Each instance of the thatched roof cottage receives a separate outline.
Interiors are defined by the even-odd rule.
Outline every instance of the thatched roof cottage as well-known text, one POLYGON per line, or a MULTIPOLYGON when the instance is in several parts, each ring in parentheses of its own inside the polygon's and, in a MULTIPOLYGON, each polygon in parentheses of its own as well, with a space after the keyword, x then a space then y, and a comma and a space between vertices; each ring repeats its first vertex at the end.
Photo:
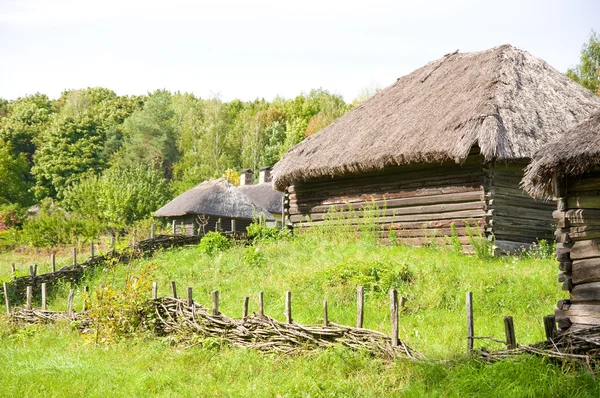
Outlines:
POLYGON ((274 220, 273 225, 281 226, 282 216, 283 193, 275 190, 272 185, 271 171, 271 167, 265 166, 260 169, 259 174, 259 179, 258 184, 253 184, 253 172, 249 169, 242 169, 239 189, 250 198, 252 202, 268 210, 274 220))
POLYGON ((537 153, 524 178, 523 184, 529 193, 540 198, 558 198, 558 208, 554 213, 557 226, 557 256, 560 270, 559 281, 563 281, 563 289, 569 291, 569 300, 561 300, 556 311, 556 319, 560 329, 567 329, 573 325, 577 327, 591 325, 600 326, 600 106, 596 114, 567 132, 558 140, 544 147, 537 153))
POLYGON ((406 243, 419 244, 430 241, 432 236, 449 235, 453 223, 465 248, 469 249, 469 239, 462 221, 467 221, 496 242, 497 248, 504 251, 513 251, 536 240, 552 236, 550 204, 533 200, 518 187, 526 164, 540 146, 586 118, 600 103, 599 99, 541 60, 508 44, 482 52, 449 54, 401 78, 328 126, 291 149, 274 168, 274 186, 289 194, 289 217, 296 229, 322 222, 330 209, 345 209, 349 203, 356 208, 372 202, 385 209, 379 220, 384 237, 390 229, 406 243))
POLYGON ((195 235, 216 230, 246 232, 246 227, 251 224, 254 218, 262 214, 266 220, 274 221, 268 210, 256 204, 236 186, 230 183, 224 178, 204 182, 178 196, 155 212, 155 217, 164 217, 175 224, 175 234, 195 235))

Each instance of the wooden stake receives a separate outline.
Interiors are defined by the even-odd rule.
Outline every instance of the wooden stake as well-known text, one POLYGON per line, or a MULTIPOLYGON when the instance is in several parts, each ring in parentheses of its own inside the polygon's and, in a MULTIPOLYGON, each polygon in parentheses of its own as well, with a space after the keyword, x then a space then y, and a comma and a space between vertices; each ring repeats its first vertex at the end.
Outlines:
POLYGON ((94 242, 90 242, 90 257, 93 258, 95 254, 94 251, 94 242))
POLYGON ((51 253, 51 267, 52 273, 56 272, 56 267, 55 254, 53 253, 51 253))
POLYGON ((172 294, 173 298, 177 298, 176 284, 174 280, 171 280, 170 283, 172 291, 172 294))
POLYGON ((172 223, 172 235, 175 235, 176 231, 176 220, 173 220, 172 223))
POLYGON ((72 248, 72 253, 73 265, 77 265, 77 251, 75 247, 72 248))
POLYGON ((328 316, 328 310, 327 303, 326 299, 323 303, 323 326, 327 327, 329 325, 328 316))
POLYGON ((264 316, 264 292, 260 291, 262 292, 259 292, 258 301, 258 311, 260 316, 264 316))
POLYGON ((291 298, 291 291, 286 291, 286 301, 285 306, 286 320, 289 325, 293 322, 292 317, 291 298))
POLYGON ((86 311, 88 306, 89 292, 89 286, 84 286, 84 291, 82 308, 82 312, 84 312, 86 311))
POLYGON ((36 264, 34 264, 33 273, 34 278, 36 275, 37 277, 37 271, 38 265, 36 264))
POLYGON ((242 319, 246 319, 248 317, 249 299, 250 299, 247 295, 244 299, 242 317, 242 319))
POLYGON ((32 308, 32 286, 27 286, 26 289, 26 308, 27 310, 31 310, 32 308))
POLYGON ((219 292, 220 291, 216 290, 212 292, 212 315, 214 315, 215 316, 220 314, 219 309, 219 292))
POLYGON ((513 349, 517 347, 517 345, 514 327, 513 320, 512 316, 505 316, 504 319, 505 332, 506 340, 506 344, 508 349, 513 349))
POLYGON ((556 325, 556 320, 554 315, 547 315, 549 316, 544 316, 543 320, 544 324, 545 332, 547 340, 553 340, 555 339, 557 334, 556 325))
POLYGON ((152 299, 157 299, 157 292, 158 286, 157 282, 153 282, 152 285, 152 299))
POLYGON ((7 282, 3 282, 3 289, 5 300, 6 311, 9 316, 11 312, 10 307, 10 301, 8 291, 8 286, 7 282))
POLYGON ((33 265, 31 265, 29 266, 30 276, 34 277, 32 276, 35 276, 34 272, 34 268, 33 265))
POLYGON ((155 225, 153 224, 151 224, 150 235, 150 239, 154 239, 155 235, 155 225))
POLYGON ((236 230, 236 221, 237 220, 233 219, 231 221, 231 232, 235 232, 236 230))
POLYGON ((398 334, 398 297, 396 289, 390 289, 390 310, 391 328, 391 332, 392 346, 394 347, 398 346, 399 341, 398 334))
POLYGON ((72 288, 69 292, 68 298, 67 311, 67 315, 68 317, 72 317, 73 313, 73 309, 72 311, 73 305, 74 291, 72 288))
POLYGON ((48 310, 47 309, 47 300, 46 283, 42 283, 41 286, 41 297, 42 303, 41 301, 42 308, 40 308, 44 311, 48 310))
POLYGON ((194 302, 193 301, 193 294, 192 287, 188 287, 187 290, 187 303, 188 307, 192 307, 194 302))
POLYGON ((466 305, 467 327, 467 352, 469 353, 473 351, 474 335, 474 322, 473 317, 472 296, 472 292, 466 292, 466 305))
POLYGON ((356 326, 357 328, 361 328, 363 327, 364 315, 364 287, 362 286, 358 286, 357 289, 357 319, 356 326))

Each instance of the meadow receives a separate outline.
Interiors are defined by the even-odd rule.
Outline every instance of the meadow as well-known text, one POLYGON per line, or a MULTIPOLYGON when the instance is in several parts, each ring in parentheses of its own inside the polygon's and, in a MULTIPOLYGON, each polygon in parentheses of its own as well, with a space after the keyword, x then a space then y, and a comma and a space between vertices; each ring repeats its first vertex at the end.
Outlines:
MULTIPOLYGON (((210 307, 210 291, 220 290, 220 312, 232 317, 241 317, 243 297, 251 296, 250 312, 256 311, 256 297, 261 290, 265 295, 265 313, 283 322, 285 291, 292 291, 294 321, 303 324, 321 323, 323 299, 328 301, 330 321, 353 326, 356 321, 356 285, 365 285, 365 328, 390 333, 388 289, 394 286, 407 301, 400 315, 400 339, 427 357, 424 361, 397 360, 388 361, 365 352, 338 347, 291 356, 230 347, 225 341, 202 341, 190 347, 140 331, 123 336, 111 343, 97 344, 67 324, 39 325, 18 328, 3 319, 0 325, 0 394, 7 396, 208 396, 491 396, 599 396, 600 388, 594 376, 576 364, 560 364, 530 355, 490 364, 466 354, 465 292, 472 291, 474 299, 475 335, 504 339, 503 315, 513 315, 518 343, 531 344, 545 339, 542 317, 553 312, 557 300, 565 296, 556 280, 556 262, 545 250, 532 251, 521 256, 497 258, 462 254, 451 246, 435 245, 424 248, 378 245, 371 239, 359 238, 348 234, 316 229, 310 233, 293 238, 261 241, 249 246, 236 245, 209 253, 201 253, 197 246, 158 252, 153 257, 99 270, 87 276, 76 289, 88 284, 93 292, 107 285, 118 291, 128 279, 141 278, 159 282, 159 295, 169 295, 169 280, 175 280, 181 292, 188 286, 193 287, 195 301, 210 307)), ((52 292, 50 307, 57 310, 66 308, 67 285, 52 292)), ((503 345, 485 340, 475 340, 475 349, 501 349, 503 345)), ((1 265, 20 259, 19 254, 5 253, 0 256, 1 265)), ((81 294, 76 294, 75 308, 81 308, 81 294)))

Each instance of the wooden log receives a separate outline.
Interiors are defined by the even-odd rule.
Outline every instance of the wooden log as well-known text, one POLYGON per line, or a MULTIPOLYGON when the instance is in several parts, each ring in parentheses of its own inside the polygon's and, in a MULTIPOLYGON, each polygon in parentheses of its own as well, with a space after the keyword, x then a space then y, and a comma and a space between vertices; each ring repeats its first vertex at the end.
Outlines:
POLYGON ((364 287, 362 286, 358 286, 357 289, 357 318, 356 327, 359 328, 363 328, 364 314, 364 287))
POLYGON ((600 301, 600 282, 592 282, 590 283, 585 283, 574 286, 571 292, 571 301, 573 302, 596 301, 600 301))
POLYGON ((172 297, 175 298, 179 298, 177 297, 176 282, 173 280, 171 280, 170 283, 172 291, 172 297))
POLYGON ((390 308, 391 330, 391 342, 393 347, 397 347, 399 342, 398 331, 399 322, 398 319, 399 308, 398 307, 398 297, 396 289, 390 289, 390 308))
MULTIPOLYGON (((567 197, 568 209, 600 209, 600 191, 591 191, 589 192, 569 192, 569 195, 567 197)), ((559 206, 558 210, 562 210, 559 206)))
POLYGON ((472 292, 466 292, 466 307, 467 329, 467 352, 470 353, 473 351, 474 335, 474 324, 473 315, 472 296, 472 292))
POLYGON ((572 261, 561 261, 559 264, 559 269, 562 271, 570 273, 572 272, 572 261))
MULTIPOLYGON (((570 260, 578 260, 596 257, 600 257, 600 240, 586 240, 582 241, 578 241, 573 243, 569 249, 570 255, 570 260)), ((557 252, 560 248, 557 244, 557 252)))
POLYGON ((325 300, 323 303, 323 325, 324 327, 328 327, 329 326, 328 313, 327 301, 325 300))
POLYGON ((158 284, 155 280, 152 284, 152 299, 157 299, 158 297, 158 284))
POLYGON ((505 316, 504 319, 505 332, 506 340, 506 344, 508 349, 513 349, 517 347, 517 341, 516 341, 514 325, 512 316, 505 316))
POLYGON ((591 175, 577 180, 568 181, 568 188, 569 192, 594 191, 600 190, 600 177, 597 172, 591 175))
POLYGON ((249 303, 249 299, 250 299, 247 295, 244 299, 243 305, 242 318, 242 319, 246 319, 248 317, 249 303))
POLYGON ((600 281, 600 258, 589 258, 591 259, 578 260, 571 262, 571 272, 574 285, 585 283, 600 281))
POLYGON ((41 283, 41 307, 42 311, 46 311, 47 307, 47 296, 46 283, 44 282, 45 283, 41 283))
POLYGON ((9 297, 8 286, 7 282, 3 282, 3 290, 5 302, 6 313, 9 315, 11 314, 10 298, 9 297))
POLYGON ((572 305, 570 309, 566 310, 555 310, 555 316, 557 321, 559 323, 559 327, 564 328, 565 323, 564 320, 567 319, 571 324, 586 325, 596 326, 600 326, 600 307, 597 305, 592 308, 588 309, 584 308, 579 308, 575 305, 572 305), (558 321, 561 320, 562 322, 558 321))
POLYGON ((291 298, 291 291, 286 291, 285 311, 286 318, 286 322, 289 324, 293 323, 292 322, 292 317, 291 298))
POLYGON ((188 287, 187 290, 187 306, 191 308, 192 307, 194 303, 193 298, 193 294, 192 287, 188 287))
POLYGON ((27 286, 26 289, 26 308, 27 310, 31 310, 32 308, 32 286, 27 286))
POLYGON ((220 315, 219 308, 219 292, 218 290, 214 290, 212 293, 212 315, 216 316, 219 315, 220 315))
POLYGON ((55 254, 53 253, 51 253, 51 272, 54 273, 56 272, 56 267, 55 254))
POLYGON ((260 317, 264 316, 264 292, 260 291, 258 297, 258 311, 260 317))
POLYGON ((553 341, 556 337, 557 333, 556 326, 556 319, 554 315, 547 315, 549 316, 544 316, 543 321, 545 330, 545 334, 548 341, 553 341))
POLYGON ((72 289, 70 289, 68 297, 67 310, 67 315, 70 319, 72 317, 73 313, 73 308, 74 290, 72 289))

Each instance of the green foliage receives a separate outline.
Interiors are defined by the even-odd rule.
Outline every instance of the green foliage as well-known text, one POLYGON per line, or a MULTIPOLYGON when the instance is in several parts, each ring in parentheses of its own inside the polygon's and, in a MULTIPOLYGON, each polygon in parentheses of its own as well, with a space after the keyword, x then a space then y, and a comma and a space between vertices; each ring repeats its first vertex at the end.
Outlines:
POLYGON ((451 226, 451 236, 449 237, 450 245, 453 251, 460 253, 463 251, 462 244, 459 239, 459 236, 456 227, 454 223, 452 223, 451 226))
POLYGON ((210 256, 223 251, 227 249, 231 246, 231 242, 228 238, 217 232, 213 231, 210 231, 203 236, 198 246, 200 253, 204 253, 210 256))
POLYGON ((520 256, 524 258, 542 260, 547 260, 554 259, 556 251, 556 243, 542 239, 537 242, 533 243, 528 249, 523 251, 520 256))
POLYGON ((267 241, 275 241, 280 239, 284 239, 290 237, 290 235, 287 231, 279 229, 274 226, 267 226, 263 218, 258 218, 253 221, 247 228, 247 234, 248 238, 254 242, 267 241))
POLYGON ((566 75, 576 82, 589 89, 598 95, 600 95, 600 36, 596 32, 592 31, 587 43, 583 47, 581 51, 580 62, 574 69, 569 69, 566 75))
POLYGON ((0 232, 11 228, 20 227, 26 219, 27 215, 27 210, 24 208, 16 204, 7 204, 3 205, 0 205, 0 232))
POLYGON ((63 202, 68 210, 72 211, 83 217, 97 220, 106 227, 117 228, 122 228, 146 217, 170 200, 171 196, 167 181, 159 169, 139 165, 126 167, 115 167, 108 169, 99 177, 93 176, 86 177, 66 190, 64 194, 65 198, 63 202))
POLYGON ((242 258, 242 262, 245 266, 252 267, 260 267, 264 264, 265 258, 263 253, 259 247, 254 246, 250 246, 245 248, 242 258))
POLYGON ((27 220, 23 225, 22 230, 19 234, 19 240, 24 244, 36 247, 52 247, 65 244, 73 244, 81 240, 87 241, 98 236, 100 229, 99 225, 70 215, 63 209, 55 205, 51 199, 46 199, 40 203, 39 213, 33 218, 27 220))
POLYGON ((29 170, 29 165, 25 154, 14 154, 12 144, 0 140, 0 205, 12 204, 24 206, 31 204, 31 196, 29 192, 31 184, 28 180, 29 170))
POLYGON ((468 237, 469 243, 473 249, 474 254, 481 259, 490 259, 494 258, 494 254, 495 238, 491 241, 485 236, 480 233, 475 233, 467 221, 465 221, 466 232, 468 237))

